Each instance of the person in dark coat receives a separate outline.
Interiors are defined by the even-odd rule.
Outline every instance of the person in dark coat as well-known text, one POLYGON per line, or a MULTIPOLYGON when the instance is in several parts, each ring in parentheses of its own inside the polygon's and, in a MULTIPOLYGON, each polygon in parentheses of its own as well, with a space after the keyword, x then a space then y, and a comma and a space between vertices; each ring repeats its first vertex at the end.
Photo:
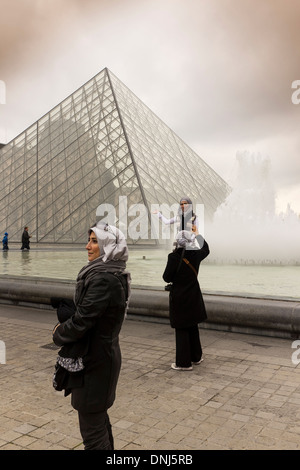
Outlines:
POLYGON ((207 243, 199 233, 195 226, 194 233, 187 231, 183 231, 179 232, 176 238, 176 247, 174 251, 168 255, 168 261, 163 276, 164 281, 172 284, 169 289, 169 306, 170 324, 175 330, 176 354, 176 362, 170 366, 175 370, 193 370, 193 364, 200 364, 202 361, 202 349, 200 339, 198 324, 207 319, 206 309, 197 276, 201 261, 207 257, 209 253, 209 248, 207 243))
POLYGON ((28 232, 28 226, 24 227, 24 230, 22 234, 22 243, 21 250, 28 249, 26 250, 30 250, 30 239, 31 237, 28 232))
POLYGON ((8 234, 6 231, 2 240, 3 246, 3 250, 6 251, 9 249, 8 244, 8 234))
POLYGON ((55 344, 62 347, 59 352, 54 379, 55 388, 65 390, 65 395, 71 393, 71 404, 78 412, 80 429, 85 450, 114 450, 114 444, 111 426, 107 411, 114 403, 121 364, 121 352, 119 344, 119 335, 126 311, 130 294, 130 274, 125 271, 128 254, 128 249, 124 235, 115 227, 99 223, 89 230, 89 240, 86 246, 88 253, 88 264, 81 269, 77 278, 74 300, 74 306, 65 305, 63 313, 68 316, 68 310, 71 316, 62 323, 58 323, 53 330, 53 340, 55 344))

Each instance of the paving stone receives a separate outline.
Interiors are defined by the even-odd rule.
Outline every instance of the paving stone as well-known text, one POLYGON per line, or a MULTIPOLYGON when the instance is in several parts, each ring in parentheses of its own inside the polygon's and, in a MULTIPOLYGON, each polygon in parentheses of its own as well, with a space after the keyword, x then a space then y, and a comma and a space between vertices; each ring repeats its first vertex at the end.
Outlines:
MULTIPOLYGON (((170 368, 175 356, 174 331, 166 324, 126 319, 120 337, 123 360, 115 403, 109 412, 113 428, 116 449, 125 450, 240 450, 299 450, 300 446, 300 367, 291 362, 292 340, 272 337, 265 337, 204 329, 200 332, 205 361, 188 373, 175 371, 170 368)), ((7 363, 0 366, 0 450, 84 450, 79 430, 77 412, 70 406, 70 397, 65 398, 62 392, 56 392, 52 386, 52 377, 57 350, 43 347, 52 341, 51 331, 56 321, 54 312, 26 307, 0 305, 0 323, 1 339, 6 343, 7 363)))
POLYGON ((36 427, 31 425, 27 423, 25 423, 15 428, 14 430, 16 433, 27 434, 35 430, 36 428, 36 427))

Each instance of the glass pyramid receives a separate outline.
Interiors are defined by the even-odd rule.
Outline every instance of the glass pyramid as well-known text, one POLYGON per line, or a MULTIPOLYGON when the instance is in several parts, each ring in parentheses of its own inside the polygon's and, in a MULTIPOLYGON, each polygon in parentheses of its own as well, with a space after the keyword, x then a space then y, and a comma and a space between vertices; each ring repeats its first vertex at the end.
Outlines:
MULTIPOLYGON (((134 218, 140 229, 140 236, 134 237, 126 231, 128 243, 158 244, 162 236, 151 236, 151 208, 156 204, 174 205, 184 195, 190 196, 194 204, 204 204, 205 217, 211 217, 218 206, 224 201, 230 190, 225 181, 219 176, 144 104, 111 72, 105 68, 80 88, 10 142, 0 149, 1 172, 0 177, 0 229, 9 232, 9 241, 19 241, 24 227, 28 226, 32 242, 45 243, 86 243, 88 228, 97 220, 102 218, 98 207, 108 204, 115 208, 115 224, 125 220, 126 230, 134 218), (124 209, 120 202, 126 201, 127 220, 124 219, 124 209)), ((121 222, 119 228, 124 231, 121 222)))

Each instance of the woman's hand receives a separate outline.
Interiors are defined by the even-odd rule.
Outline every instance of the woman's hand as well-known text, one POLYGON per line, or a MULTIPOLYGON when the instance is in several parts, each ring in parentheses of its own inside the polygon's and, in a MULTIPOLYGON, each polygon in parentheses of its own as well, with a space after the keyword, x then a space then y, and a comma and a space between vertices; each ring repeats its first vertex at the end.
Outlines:
POLYGON ((196 225, 192 225, 192 231, 196 236, 200 234, 199 233, 196 225))

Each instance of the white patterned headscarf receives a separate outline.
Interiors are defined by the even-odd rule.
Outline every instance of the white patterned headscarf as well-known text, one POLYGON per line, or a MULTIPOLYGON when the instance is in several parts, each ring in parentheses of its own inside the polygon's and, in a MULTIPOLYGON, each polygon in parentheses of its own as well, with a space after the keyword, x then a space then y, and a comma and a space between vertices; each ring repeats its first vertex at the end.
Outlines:
POLYGON ((126 240, 124 235, 120 230, 113 226, 111 226, 102 222, 99 222, 89 229, 89 235, 92 231, 96 235, 100 251, 100 256, 92 261, 88 262, 79 272, 77 278, 78 283, 88 276, 91 271, 96 270, 99 272, 110 272, 115 273, 120 272, 126 275, 127 283, 127 297, 125 315, 127 310, 131 293, 131 277, 130 273, 126 271, 126 263, 128 259, 128 250, 126 240))
POLYGON ((101 260, 105 263, 109 261, 122 261, 126 262, 128 259, 128 249, 125 237, 123 233, 117 228, 113 226, 99 222, 94 226, 90 230, 94 232, 97 238, 98 243, 100 250, 100 256, 101 260))
POLYGON ((176 247, 179 248, 184 248, 188 250, 191 249, 196 249, 198 248, 195 242, 195 234, 191 232, 186 230, 179 231, 176 237, 176 247))

